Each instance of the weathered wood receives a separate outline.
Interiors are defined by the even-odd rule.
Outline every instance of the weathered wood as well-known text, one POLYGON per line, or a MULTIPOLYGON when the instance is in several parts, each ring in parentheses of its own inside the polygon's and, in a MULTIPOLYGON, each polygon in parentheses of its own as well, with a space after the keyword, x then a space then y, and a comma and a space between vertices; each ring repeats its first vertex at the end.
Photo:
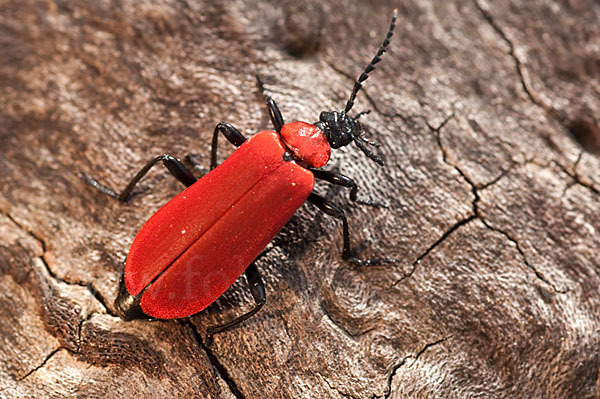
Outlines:
POLYGON ((594 0, 559 2, 458 0, 443 2, 220 2, 78 2, 0 1, 0 397, 207 397, 340 398, 407 397, 598 398, 600 330, 600 119, 600 5, 594 0), (163 152, 182 157, 192 151, 207 165, 211 128, 221 120, 232 122, 248 135, 270 125, 253 78, 259 73, 287 119, 316 121, 321 110, 341 109, 356 77, 378 47, 395 6, 400 17, 391 49, 358 96, 356 111, 373 110, 363 121, 387 159, 382 169, 353 148, 335 152, 332 165, 360 182, 360 196, 387 203, 386 209, 348 204, 346 191, 320 184, 317 190, 345 207, 355 244, 365 256, 383 254, 398 260, 391 265, 358 269, 340 260, 341 226, 306 205, 277 237, 272 251, 260 263, 268 289, 266 308, 239 328, 216 337, 210 349, 201 341, 205 327, 240 313, 252 304, 241 280, 208 310, 184 322, 125 322, 116 317, 113 303, 127 250, 143 221, 182 187, 164 171, 152 171, 133 200, 123 206, 98 194, 76 176, 81 170, 118 189, 150 158, 163 152))

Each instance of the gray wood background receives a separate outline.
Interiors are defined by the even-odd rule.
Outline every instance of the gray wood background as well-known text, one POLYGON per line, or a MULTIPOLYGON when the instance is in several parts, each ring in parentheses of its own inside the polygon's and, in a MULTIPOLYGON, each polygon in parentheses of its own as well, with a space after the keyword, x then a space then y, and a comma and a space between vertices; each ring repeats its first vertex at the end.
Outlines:
MULTIPOLYGON (((132 1, 66 1, 0 0, 0 397, 81 398, 181 397, 246 398, 597 398, 599 394, 600 296, 600 4, 595 0, 429 1, 132 1), (221 120, 232 122, 248 135, 270 126, 253 77, 259 73, 287 120, 317 121, 319 111, 341 109, 358 74, 374 54, 387 29, 393 8, 399 8, 398 26, 388 54, 359 94, 355 111, 374 110, 363 120, 388 161, 383 169, 351 147, 336 152, 329 167, 354 177, 361 186, 360 197, 387 203, 387 210, 350 204, 345 190, 319 184, 317 191, 342 205, 349 218, 354 245, 366 256, 386 255, 397 260, 390 265, 358 269, 340 259, 341 225, 305 205, 275 239, 270 255, 260 263, 268 291, 265 309, 241 327, 218 336, 210 348, 202 341, 205 327, 238 314, 252 304, 242 279, 208 310, 186 321, 126 322, 116 317, 113 303, 127 250, 145 219, 183 187, 160 168, 150 173, 131 202, 121 205, 86 186, 76 174, 83 171, 120 190, 150 158, 166 152, 181 158, 194 152, 206 166, 212 128, 221 120)), ((223 143, 222 160, 232 149, 223 143)))

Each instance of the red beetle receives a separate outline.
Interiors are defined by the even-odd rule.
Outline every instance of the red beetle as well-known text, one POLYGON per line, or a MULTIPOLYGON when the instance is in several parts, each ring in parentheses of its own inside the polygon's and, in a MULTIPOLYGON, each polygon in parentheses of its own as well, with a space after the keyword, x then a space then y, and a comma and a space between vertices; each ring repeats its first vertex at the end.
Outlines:
POLYGON ((351 117, 347 114, 353 106, 357 93, 386 50, 395 28, 396 14, 395 10, 390 28, 378 52, 357 80, 344 111, 321 112, 319 121, 314 124, 295 122, 285 124, 276 103, 264 93, 262 82, 257 81, 264 96, 275 131, 262 131, 248 140, 231 124, 220 122, 214 130, 211 154, 211 171, 199 180, 177 159, 169 155, 162 155, 149 162, 131 181, 122 193, 118 194, 90 177, 81 175, 84 180, 106 194, 120 201, 126 201, 134 187, 153 165, 161 161, 176 178, 189 187, 162 207, 147 221, 135 237, 127 258, 116 304, 125 319, 169 319, 186 317, 202 311, 218 298, 245 272, 256 306, 249 312, 231 321, 208 329, 208 336, 232 327, 256 313, 265 302, 265 290, 255 262, 272 239, 303 203, 307 200, 329 215, 341 220, 343 224, 343 258, 361 266, 389 262, 384 259, 359 259, 353 256, 349 244, 349 229, 343 210, 319 195, 312 193, 315 177, 336 184, 351 188, 350 198, 356 202, 357 186, 353 180, 343 175, 314 169, 324 166, 328 162, 331 150, 354 142, 369 158, 381 165, 384 161, 366 146, 374 144, 363 137, 358 119, 364 112, 351 117), (223 163, 216 167, 218 137, 221 132, 238 149, 223 163))

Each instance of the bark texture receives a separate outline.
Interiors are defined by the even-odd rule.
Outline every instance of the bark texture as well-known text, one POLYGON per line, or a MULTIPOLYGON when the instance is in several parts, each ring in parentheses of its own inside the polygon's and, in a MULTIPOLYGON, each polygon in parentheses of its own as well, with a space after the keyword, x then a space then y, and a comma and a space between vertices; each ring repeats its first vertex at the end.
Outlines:
MULTIPOLYGON (((600 295, 600 5, 596 0, 426 1, 163 1, 1 1, 0 13, 0 397, 81 398, 178 397, 250 398, 468 398, 595 398, 599 397, 600 295), (391 265, 357 268, 341 260, 341 225, 306 205, 277 237, 267 257, 260 261, 268 292, 265 309, 238 329, 217 336, 209 348, 203 341, 205 327, 239 314, 252 303, 241 280, 207 310, 189 320, 165 322, 122 321, 113 306, 127 249, 146 218, 183 188, 164 169, 151 172, 130 202, 122 205, 100 194, 77 178, 80 170, 119 190, 151 158, 165 152, 181 158, 192 151, 207 166, 212 128, 221 120, 231 122, 247 135, 269 127, 268 116, 256 88, 254 75, 259 74, 287 120, 317 121, 320 111, 341 109, 357 76, 374 54, 385 33, 394 7, 399 9, 398 26, 389 51, 358 96, 355 111, 373 110, 360 120, 380 144, 387 166, 381 168, 352 147, 336 151, 330 166, 358 180, 361 198, 386 203, 387 209, 349 204, 346 191, 319 184, 317 191, 340 204, 348 214, 354 246, 365 256, 384 255, 395 260, 391 265)), ((221 159, 232 149, 223 143, 221 159)))

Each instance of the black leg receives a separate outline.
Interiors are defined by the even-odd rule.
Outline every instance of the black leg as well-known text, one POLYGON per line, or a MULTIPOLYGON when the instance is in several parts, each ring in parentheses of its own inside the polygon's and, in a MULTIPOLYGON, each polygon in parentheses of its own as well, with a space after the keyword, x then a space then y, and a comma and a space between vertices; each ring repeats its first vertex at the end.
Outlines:
POLYGON ((79 175, 83 180, 105 194, 121 202, 125 202, 127 200, 136 184, 141 180, 152 167, 160 161, 164 164, 172 175, 182 183, 188 187, 198 180, 193 175, 180 161, 168 154, 164 154, 155 158, 144 166, 133 178, 122 192, 118 195, 115 191, 100 183, 93 178, 82 174, 79 175))
POLYGON ((344 175, 330 171, 321 170, 317 169, 310 169, 314 176, 318 179, 324 180, 330 183, 341 186, 351 188, 350 195, 350 200, 362 204, 371 206, 386 207, 386 205, 357 199, 357 195, 358 187, 354 180, 344 175))
POLYGON ((349 227, 343 210, 336 205, 322 197, 314 193, 311 193, 307 200, 318 207, 322 211, 328 215, 341 220, 343 225, 343 248, 342 255, 343 259, 349 261, 354 264, 362 266, 368 266, 393 262, 390 260, 381 258, 367 259, 360 259, 353 256, 350 246, 349 227))
POLYGON ((258 75, 256 77, 258 86, 263 96, 269 111, 269 115, 274 127, 276 132, 279 133, 281 132, 281 129, 284 124, 284 120, 278 107, 274 100, 269 96, 265 92, 263 84, 258 75))
POLYGON ((237 147, 244 143, 246 139, 235 127, 228 123, 224 122, 220 122, 214 129, 212 142, 211 149, 211 159, 210 170, 214 169, 217 165, 217 158, 218 138, 220 132, 227 138, 227 140, 231 143, 237 147))
MULTIPOLYGON (((257 267, 256 260, 246 269, 245 273, 250 290, 255 302, 255 307, 248 312, 228 322, 210 327, 207 329, 206 336, 206 345, 210 345, 212 342, 212 335, 226 331, 232 328, 256 314, 266 302, 266 295, 263 282, 257 267)), ((257 259, 257 260, 265 253, 264 251, 257 259)))

